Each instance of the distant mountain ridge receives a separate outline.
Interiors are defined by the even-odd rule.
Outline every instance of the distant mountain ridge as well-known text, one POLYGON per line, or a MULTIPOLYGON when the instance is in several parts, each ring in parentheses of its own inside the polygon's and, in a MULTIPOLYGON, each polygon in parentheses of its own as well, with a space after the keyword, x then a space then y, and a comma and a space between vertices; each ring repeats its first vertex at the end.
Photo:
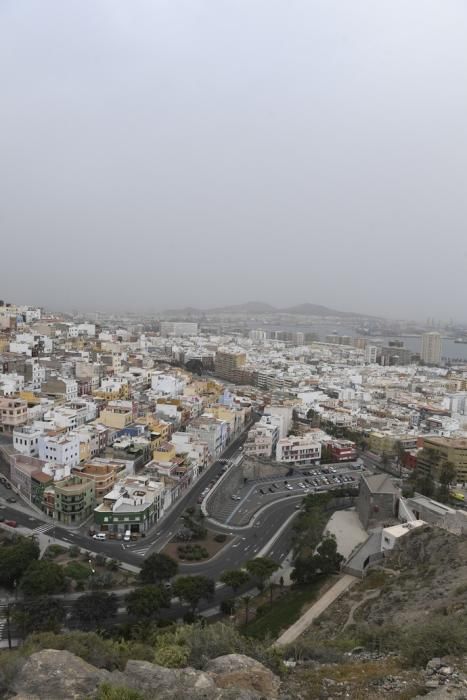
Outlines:
POLYGON ((283 314, 326 317, 339 317, 343 318, 356 317, 369 317, 362 314, 337 310, 321 305, 306 303, 283 308, 279 308, 267 303, 255 301, 251 301, 243 304, 230 305, 222 307, 217 307, 205 309, 201 309, 193 307, 186 307, 179 309, 164 310, 163 315, 178 316, 201 316, 206 314, 283 314))

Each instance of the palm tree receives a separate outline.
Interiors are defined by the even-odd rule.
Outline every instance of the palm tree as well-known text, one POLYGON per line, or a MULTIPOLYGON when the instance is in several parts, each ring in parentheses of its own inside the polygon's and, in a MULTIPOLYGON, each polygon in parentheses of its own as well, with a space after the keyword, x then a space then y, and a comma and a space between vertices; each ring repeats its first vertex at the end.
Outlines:
POLYGON ((399 477, 402 478, 402 461, 405 453, 405 449, 402 442, 398 440, 395 445, 397 458, 397 463, 399 467, 399 477))
POLYGON ((245 625, 248 624, 249 612, 249 605, 251 600, 251 596, 247 595, 243 596, 242 601, 244 605, 245 611, 245 625))

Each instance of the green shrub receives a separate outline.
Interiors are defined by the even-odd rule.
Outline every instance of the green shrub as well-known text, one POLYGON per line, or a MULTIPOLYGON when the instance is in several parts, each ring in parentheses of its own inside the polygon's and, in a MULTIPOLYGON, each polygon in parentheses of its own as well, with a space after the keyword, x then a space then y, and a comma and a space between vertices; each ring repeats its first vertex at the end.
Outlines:
POLYGON ((406 630, 402 640, 401 649, 402 655, 410 666, 424 666, 431 658, 452 655, 464 655, 467 651, 467 621, 465 617, 458 617, 449 616, 434 618, 422 625, 414 625, 406 630))
POLYGON ((66 548, 60 545, 56 544, 53 544, 48 546, 44 555, 44 558, 50 559, 54 559, 67 551, 66 548))
POLYGON ((154 657, 154 662, 159 665, 171 668, 181 668, 187 666, 190 651, 187 646, 174 644, 169 644, 157 648, 154 657))
POLYGON ((154 651, 150 646, 137 642, 115 641, 111 639, 106 639, 93 632, 73 632, 57 634, 45 632, 30 635, 26 640, 22 648, 23 655, 28 656, 35 652, 45 649, 67 650, 99 668, 105 668, 111 671, 117 669, 123 670, 129 659, 153 661, 154 651))
POLYGON ((104 554, 98 553, 95 557, 95 561, 96 565, 101 566, 105 566, 107 558, 104 554))
POLYGON ((91 570, 90 567, 75 561, 68 563, 64 568, 64 572, 66 576, 72 579, 77 582, 81 581, 82 582, 87 580, 91 574, 91 570))
POLYGON ((77 545, 73 545, 73 546, 69 548, 68 553, 71 559, 72 557, 73 559, 79 557, 80 553, 80 549, 77 545))
POLYGON ((103 683, 98 689, 97 695, 94 695, 95 700, 145 700, 145 696, 135 690, 118 686, 113 686, 107 683, 103 683))
POLYGON ((11 689, 11 684, 15 677, 17 677, 25 660, 20 651, 7 649, 0 654, 0 693, 1 697, 6 697, 11 694, 6 692, 11 689))
POLYGON ((281 669, 281 662, 279 654, 271 649, 269 640, 265 643, 255 640, 251 640, 241 635, 234 625, 222 622, 218 622, 204 626, 200 622, 189 625, 178 625, 160 633, 155 639, 156 650, 174 645, 189 649, 186 665, 202 669, 209 660, 225 654, 238 653, 250 656, 271 668, 276 672, 281 669))
POLYGON ((214 539, 215 541, 221 543, 225 542, 227 538, 227 535, 220 533, 216 535, 215 534, 214 539))
POLYGON ((328 648, 317 644, 314 640, 306 638, 299 638, 294 642, 282 648, 282 654, 284 659, 291 659, 297 661, 301 661, 312 660, 321 663, 339 663, 343 661, 343 655, 340 651, 333 648, 328 648))

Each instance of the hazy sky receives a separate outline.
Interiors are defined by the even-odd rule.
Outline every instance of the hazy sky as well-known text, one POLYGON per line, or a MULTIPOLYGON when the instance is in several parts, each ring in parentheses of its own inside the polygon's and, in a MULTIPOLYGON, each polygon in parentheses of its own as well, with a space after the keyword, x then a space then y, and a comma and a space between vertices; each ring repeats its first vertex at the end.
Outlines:
POLYGON ((455 0, 0 0, 0 298, 61 308, 160 309, 188 305, 206 306, 260 300, 280 305, 309 301, 343 309, 405 317, 467 319, 467 2, 455 0))

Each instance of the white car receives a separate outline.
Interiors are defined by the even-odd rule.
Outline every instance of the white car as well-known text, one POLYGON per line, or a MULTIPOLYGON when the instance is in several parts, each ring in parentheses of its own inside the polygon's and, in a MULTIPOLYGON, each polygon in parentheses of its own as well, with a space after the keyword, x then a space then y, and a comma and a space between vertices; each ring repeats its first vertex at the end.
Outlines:
POLYGON ((305 487, 304 483, 300 482, 299 481, 298 485, 300 488, 305 489, 305 487))
POLYGON ((293 490, 293 486, 289 484, 290 485, 286 485, 286 489, 289 490, 293 490))

